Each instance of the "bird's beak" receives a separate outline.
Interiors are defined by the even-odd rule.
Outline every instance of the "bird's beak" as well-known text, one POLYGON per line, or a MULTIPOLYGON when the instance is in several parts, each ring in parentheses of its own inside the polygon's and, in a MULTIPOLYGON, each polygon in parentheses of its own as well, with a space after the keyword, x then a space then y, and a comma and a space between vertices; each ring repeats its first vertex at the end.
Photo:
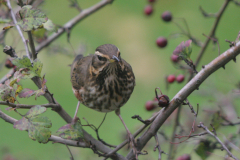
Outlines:
POLYGON ((118 57, 114 56, 113 55, 112 59, 108 60, 112 63, 115 62, 119 62, 120 61, 118 57))

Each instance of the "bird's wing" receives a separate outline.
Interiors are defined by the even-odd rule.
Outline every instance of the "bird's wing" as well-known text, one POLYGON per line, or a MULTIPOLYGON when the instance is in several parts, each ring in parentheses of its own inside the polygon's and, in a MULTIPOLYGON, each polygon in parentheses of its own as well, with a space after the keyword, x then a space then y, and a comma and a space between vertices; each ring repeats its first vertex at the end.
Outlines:
POLYGON ((78 89, 80 89, 83 85, 84 87, 84 84, 86 77, 87 76, 89 71, 88 70, 89 64, 90 64, 92 60, 92 56, 94 55, 88 55, 90 56, 83 57, 83 55, 77 55, 74 60, 71 66, 71 80, 73 88, 78 89))
POLYGON ((123 59, 122 59, 124 66, 125 64, 126 69, 126 73, 124 74, 130 73, 130 76, 127 77, 133 79, 133 83, 135 87, 136 83, 135 80, 135 76, 132 69, 131 65, 128 63, 123 59))

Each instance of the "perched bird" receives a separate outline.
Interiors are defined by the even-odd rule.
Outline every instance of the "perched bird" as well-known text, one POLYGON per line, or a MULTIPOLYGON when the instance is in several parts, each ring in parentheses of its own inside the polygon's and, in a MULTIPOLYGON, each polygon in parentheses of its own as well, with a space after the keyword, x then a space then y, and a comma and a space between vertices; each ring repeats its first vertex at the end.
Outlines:
POLYGON ((125 60, 121 58, 120 54, 120 50, 114 45, 110 44, 105 44, 96 48, 95 53, 84 57, 81 55, 76 56, 71 66, 71 79, 72 87, 74 94, 79 101, 81 103, 90 108, 100 112, 106 112, 115 111, 121 120, 125 127, 127 131, 129 137, 130 143, 134 149, 135 143, 134 139, 125 124, 120 114, 120 108, 127 102, 131 95, 134 89, 135 85, 135 77, 131 67, 125 60))

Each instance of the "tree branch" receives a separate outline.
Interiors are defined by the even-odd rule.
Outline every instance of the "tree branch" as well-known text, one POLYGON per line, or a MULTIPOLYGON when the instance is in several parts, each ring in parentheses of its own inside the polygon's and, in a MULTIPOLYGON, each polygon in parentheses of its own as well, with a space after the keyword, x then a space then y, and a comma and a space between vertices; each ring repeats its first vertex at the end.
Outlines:
MULTIPOLYGON (((21 104, 9 103, 11 102, 0 101, 0 105, 6 105, 13 108, 17 108, 28 109, 32 108, 33 106, 37 106, 35 105, 31 105, 21 104)), ((51 108, 55 110, 59 110, 57 109, 61 106, 59 104, 55 104, 51 103, 52 104, 48 103, 50 104, 42 104, 41 106, 48 108, 51 108)))
MULTIPOLYGON (((163 113, 155 119, 151 125, 145 133, 140 137, 138 146, 138 150, 141 150, 146 144, 155 134, 163 124, 165 121, 180 104, 195 90, 203 83, 205 79, 206 79, 213 73, 224 65, 231 61, 234 58, 240 53, 240 42, 238 42, 235 46, 229 49, 216 58, 208 64, 203 68, 202 68, 200 72, 175 95, 171 101, 169 105, 163 113)), ((134 157, 131 150, 127 156, 127 159, 135 158, 134 157)))

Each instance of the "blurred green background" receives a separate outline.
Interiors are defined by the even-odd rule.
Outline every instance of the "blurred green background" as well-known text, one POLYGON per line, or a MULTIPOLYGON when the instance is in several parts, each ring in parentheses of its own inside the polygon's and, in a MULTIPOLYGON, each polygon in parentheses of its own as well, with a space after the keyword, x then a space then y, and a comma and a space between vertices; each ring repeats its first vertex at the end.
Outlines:
MULTIPOLYGON (((171 11, 176 22, 182 24, 182 21, 176 18, 185 18, 189 26, 192 35, 203 42, 206 38, 201 33, 209 34, 215 18, 204 18, 198 9, 201 5, 207 12, 214 13, 218 11, 224 2, 224 0, 203 0, 199 1, 179 0, 171 0, 167 1, 159 0, 155 3, 153 13, 150 17, 143 14, 144 7, 148 4, 146 0, 115 0, 112 4, 105 7, 86 18, 71 30, 70 45, 67 41, 66 34, 63 35, 50 46, 39 53, 38 58, 44 63, 42 74, 46 73, 47 85, 49 91, 53 93, 55 98, 64 108, 70 115, 74 115, 77 100, 72 92, 70 81, 70 68, 68 65, 72 63, 74 56, 74 52, 79 53, 79 50, 84 50, 85 55, 93 53, 97 46, 108 43, 115 44, 121 51, 122 57, 132 66, 136 79, 136 87, 130 99, 125 106, 121 107, 121 114, 132 134, 142 125, 139 121, 130 118, 134 115, 139 115, 144 119, 149 118, 154 112, 146 111, 144 105, 146 101, 154 99, 154 87, 160 87, 163 93, 168 95, 170 99, 183 87, 185 83, 179 84, 175 83, 170 85, 167 92, 164 77, 170 74, 186 74, 182 71, 176 69, 170 60, 170 56, 177 45, 189 38, 182 36, 178 37, 170 36, 181 32, 174 23, 166 23, 162 21, 160 17, 163 12, 167 10, 171 11), (166 48, 162 49, 158 48, 155 42, 159 36, 165 36, 168 40, 168 44, 166 48)), ((40 144, 28 138, 28 133, 14 129, 11 125, 0 119, 0 159, 4 159, 7 155, 11 155, 18 160, 56 160, 69 159, 70 156, 66 146, 59 144, 40 144)), ((239 63, 230 62, 226 66, 226 70, 220 69, 206 80, 200 87, 200 90, 192 93, 188 99, 195 108, 197 103, 201 104, 197 124, 205 119, 203 110, 204 107, 210 110, 218 109, 216 102, 225 97, 224 95, 236 88, 235 84, 239 81, 239 63)), ((217 29, 216 36, 218 38, 221 53, 228 49, 229 45, 225 42, 225 38, 234 41, 240 29, 240 8, 233 3, 231 3, 224 14, 217 29)), ((68 21, 78 14, 77 10, 69 7, 69 2, 66 0, 47 0, 41 8, 55 24, 63 25, 68 21)), ((125 130, 121 122, 114 112, 108 114, 100 130, 100 137, 109 143, 116 145, 120 143, 124 140, 125 130)), ((78 114, 83 124, 87 123, 81 118, 85 117, 93 125, 98 126, 104 117, 104 113, 100 113, 90 109, 82 105, 78 114)), ((198 155, 194 152, 196 146, 195 139, 178 145, 177 157, 185 153, 190 154, 196 160, 200 159, 198 155)), ((13 29, 7 35, 7 44, 16 47, 16 52, 20 54, 24 54, 23 45, 17 33, 13 29), (17 43, 13 43, 13 39, 17 39, 17 43)), ((89 149, 78 148, 70 147, 75 159, 103 159, 98 157, 89 149)), ((214 47, 211 42, 197 70, 218 56, 217 46, 214 47)), ((51 119, 53 125, 51 129, 54 134, 65 122, 56 114, 49 109, 45 114, 51 119)), ((187 131, 190 131, 193 116, 188 108, 184 107, 180 121, 184 126, 187 131)), ((148 151, 148 155, 139 157, 140 160, 144 160, 157 159, 158 153, 152 151, 155 144, 153 138, 144 149, 148 151)), ((35 102, 34 96, 27 99, 17 99, 23 104, 44 104, 48 102, 43 97, 39 97, 35 102)), ((165 123, 161 129, 167 136, 171 137, 173 123, 173 119, 165 123)), ((223 129, 219 130, 221 138, 237 131, 238 127, 226 127, 223 129)), ((100 1, 96 0, 87 1, 85 0, 78 0, 80 6, 85 9, 100 1)), ((208 159, 223 159, 225 152, 217 151, 208 159)), ((6 106, 0 106, 0 109, 9 115, 17 119, 22 118, 14 112, 9 112, 5 110, 6 106)), ((26 88, 37 89, 31 80, 26 80, 22 83, 26 88)), ((194 62, 200 49, 200 48, 193 45, 192 58, 194 62)), ((161 147, 168 154, 169 142, 161 140, 161 147)), ((1 78, 9 71, 3 67, 0 72, 1 78)), ((88 132, 94 136, 96 134, 88 127, 84 127, 88 132)), ((4 63, 7 56, 1 53, 1 62, 4 63)), ((119 152, 126 155, 126 149, 123 149, 119 152)), ((237 101, 233 104, 238 112, 237 101)), ((240 154, 233 151, 234 155, 239 157, 240 154)), ((167 159, 167 155, 162 155, 163 159, 167 159)), ((237 121, 237 111, 234 116, 237 121)), ((21 110, 22 114, 27 110, 21 110)), ((226 107, 221 102, 222 107, 226 107)), ((198 132, 203 132, 199 128, 198 132)))

